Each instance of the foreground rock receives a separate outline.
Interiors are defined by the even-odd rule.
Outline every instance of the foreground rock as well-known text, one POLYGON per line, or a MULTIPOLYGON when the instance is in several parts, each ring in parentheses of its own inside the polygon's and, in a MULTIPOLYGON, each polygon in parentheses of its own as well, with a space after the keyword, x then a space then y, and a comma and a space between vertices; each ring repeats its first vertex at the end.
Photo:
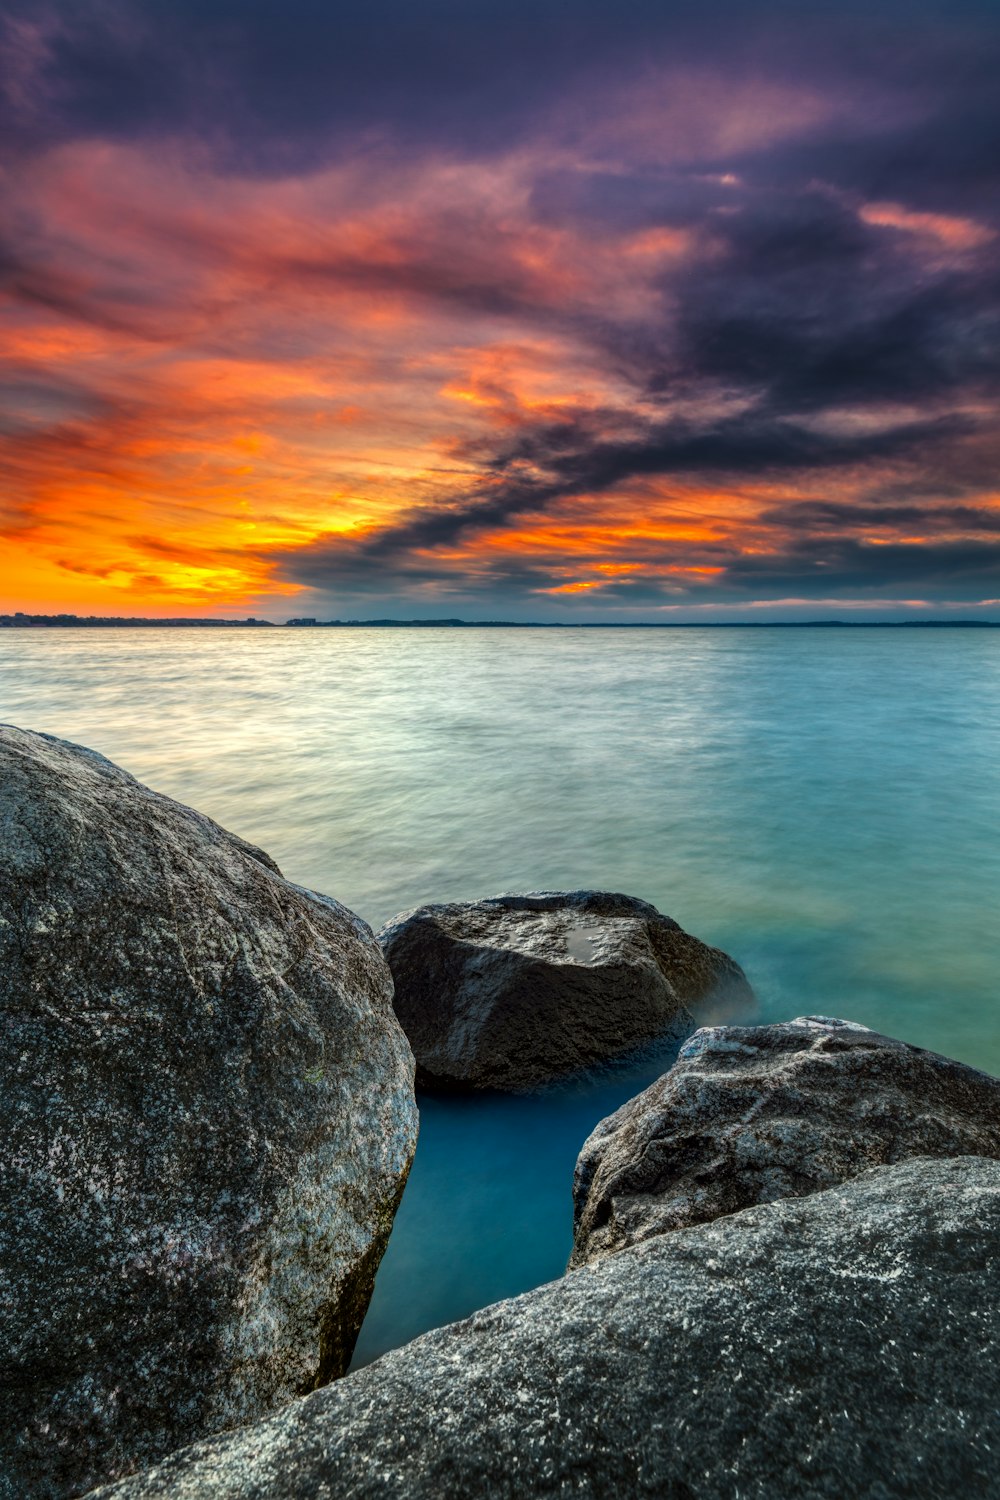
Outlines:
POLYGON ((822 1496, 954 1500, 954 1496, 995 1494, 1000 1414, 1000 1163, 967 1159, 879 1168, 840 1188, 766 1206, 635 1247, 417 1341, 257 1426, 189 1448, 148 1474, 101 1493, 105 1500, 295 1500, 406 1497, 435 1500, 568 1494, 617 1500, 642 1495, 708 1500, 794 1500, 822 1496))
POLYGON ((645 902, 620 894, 585 891, 502 896, 474 903, 426 906, 396 917, 378 935, 394 977, 396 1011, 416 1055, 418 1085, 455 1089, 530 1089, 559 1076, 606 1061, 667 1034, 685 1035, 695 1025, 685 1007, 714 995, 746 1007, 753 998, 742 969, 722 951, 706 946, 645 902))
POLYGON ((871 1167, 915 1157, 1000 1156, 1000 1081, 956 1062, 841 1020, 807 1017, 789 1023, 752 1028, 722 1027, 701 1029, 685 1043, 673 1069, 599 1125, 582 1148, 574 1183, 576 1230, 572 1266, 637 1242, 779 1198, 805 1195, 846 1180, 871 1167))
POLYGON ((55 739, 0 727, 0 986, 5 1016, 0 1052, 0 1146, 3 1164, 0 1275, 3 1332, 0 1496, 62 1497, 147 1463, 194 1437, 256 1417, 346 1368, 414 1147, 412 1057, 392 1013, 390 977, 372 933, 345 908, 286 883, 270 859, 198 814, 154 793, 98 755, 55 739))

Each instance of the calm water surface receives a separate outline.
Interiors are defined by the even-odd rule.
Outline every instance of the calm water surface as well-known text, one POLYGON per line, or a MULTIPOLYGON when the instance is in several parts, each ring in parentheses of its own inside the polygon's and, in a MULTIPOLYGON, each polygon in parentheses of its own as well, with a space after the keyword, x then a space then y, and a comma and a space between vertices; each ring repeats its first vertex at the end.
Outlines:
MULTIPOLYGON (((489 895, 505 889, 607 887, 642 896, 742 962, 758 994, 758 1020, 815 1012, 849 1017, 1000 1074, 1000 756, 1000 632, 802 629, 620 631, 11 631, 0 635, 0 718, 87 744, 271 852, 289 878, 336 896, 374 924, 415 903, 489 895)), ((421 1142, 356 1358, 363 1361, 429 1327, 560 1274, 569 1250, 571 1167, 594 1123, 661 1071, 664 1056, 528 1100, 421 1100, 421 1142)))

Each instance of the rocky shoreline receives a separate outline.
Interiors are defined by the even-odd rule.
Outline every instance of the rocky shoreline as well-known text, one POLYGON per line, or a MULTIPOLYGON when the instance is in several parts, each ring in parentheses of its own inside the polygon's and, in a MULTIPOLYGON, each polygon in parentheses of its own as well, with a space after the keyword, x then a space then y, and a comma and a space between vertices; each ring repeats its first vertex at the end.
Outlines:
POLYGON ((78 745, 0 725, 0 974, 5 1006, 0 1283, 6 1346, 0 1464, 1 1500, 314 1497, 589 1496, 752 1497, 993 1495, 1000 1430, 1000 1080, 841 1019, 807 1016, 770 1026, 697 1026, 691 1008, 714 995, 747 1008, 753 994, 740 966, 637 898, 606 892, 542 892, 404 912, 377 935, 338 902, 287 883, 268 856, 78 745), (592 1130, 576 1164, 574 1254, 563 1278, 417 1339, 355 1374, 345 1374, 414 1153, 417 1084, 459 1092, 536 1089, 665 1035, 687 1036, 674 1067, 592 1130))

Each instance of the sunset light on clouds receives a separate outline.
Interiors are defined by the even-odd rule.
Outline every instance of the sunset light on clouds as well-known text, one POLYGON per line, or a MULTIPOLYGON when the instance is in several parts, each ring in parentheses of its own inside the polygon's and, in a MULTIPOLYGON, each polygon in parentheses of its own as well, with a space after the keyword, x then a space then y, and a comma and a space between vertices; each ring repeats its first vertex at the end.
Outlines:
POLYGON ((114 615, 461 615, 475 619, 651 619, 995 611, 1000 590, 1000 234, 996 28, 986 5, 781 6, 604 6, 430 5, 417 12, 389 0, 355 13, 312 4, 160 6, 123 0, 82 15, 71 5, 7 5, 2 30, 2 366, 0 370, 0 497, 5 607, 114 615))

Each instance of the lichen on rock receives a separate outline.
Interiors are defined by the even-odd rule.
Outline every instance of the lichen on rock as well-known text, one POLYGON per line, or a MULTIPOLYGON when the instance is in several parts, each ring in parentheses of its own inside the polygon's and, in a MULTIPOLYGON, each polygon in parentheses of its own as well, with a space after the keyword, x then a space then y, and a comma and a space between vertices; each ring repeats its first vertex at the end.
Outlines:
POLYGON ((674 1067, 597 1126, 582 1148, 574 1179, 575 1241, 571 1267, 644 1240, 736 1212, 753 1205, 826 1189, 869 1168, 914 1157, 1000 1156, 1000 1081, 957 1062, 843 1020, 811 1016, 768 1026, 702 1028, 684 1043, 674 1067))
POLYGON ((150 1462, 192 1438, 256 1418, 346 1369, 412 1155, 416 1130, 412 1055, 392 1011, 390 974, 369 928, 342 905, 289 884, 268 856, 186 807, 153 792, 93 751, 11 727, 0 727, 0 1002, 2 1009, 0 1292, 3 1322, 0 1497, 55 1500, 150 1462))
POLYGON ((395 916, 378 934, 394 977, 396 1011, 417 1057, 417 1084, 443 1090, 528 1090, 575 1071, 605 1063, 657 1039, 685 1036, 696 1025, 687 1007, 713 997, 746 1009, 754 998, 741 967, 727 955, 683 931, 678 923, 637 898, 610 892, 580 891, 504 895, 476 902, 429 905, 395 916))
POLYGON ((564 1494, 603 1500, 655 1495, 680 1500, 910 1500, 995 1495, 1000 1412, 1000 1162, 971 1157, 960 1160, 917 1160, 874 1169, 829 1190, 756 1207, 618 1251, 546 1286, 425 1336, 262 1422, 175 1453, 156 1468, 92 1497, 98 1500, 465 1500, 480 1496, 516 1500, 564 1494))

